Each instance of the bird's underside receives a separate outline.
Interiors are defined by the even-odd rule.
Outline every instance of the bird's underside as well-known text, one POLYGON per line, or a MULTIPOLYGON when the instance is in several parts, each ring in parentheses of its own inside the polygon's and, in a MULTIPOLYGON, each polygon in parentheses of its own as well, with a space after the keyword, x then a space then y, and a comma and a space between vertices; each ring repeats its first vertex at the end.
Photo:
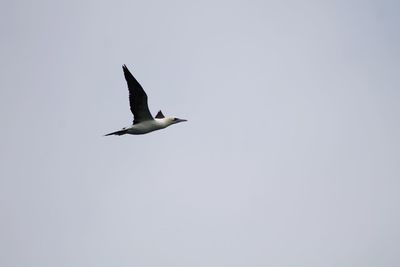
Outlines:
POLYGON ((122 135, 126 134, 139 135, 148 133, 157 130, 162 129, 171 125, 169 122, 170 118, 156 118, 156 119, 140 122, 132 125, 132 126, 124 128, 118 131, 113 132, 106 135, 106 136, 111 135, 122 135))

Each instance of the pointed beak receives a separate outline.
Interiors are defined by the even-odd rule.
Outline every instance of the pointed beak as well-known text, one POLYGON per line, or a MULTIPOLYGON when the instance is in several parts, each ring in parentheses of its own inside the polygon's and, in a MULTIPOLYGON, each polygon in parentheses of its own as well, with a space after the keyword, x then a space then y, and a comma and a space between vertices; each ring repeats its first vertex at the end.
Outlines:
POLYGON ((176 123, 185 122, 188 120, 184 119, 177 119, 175 122, 176 123))

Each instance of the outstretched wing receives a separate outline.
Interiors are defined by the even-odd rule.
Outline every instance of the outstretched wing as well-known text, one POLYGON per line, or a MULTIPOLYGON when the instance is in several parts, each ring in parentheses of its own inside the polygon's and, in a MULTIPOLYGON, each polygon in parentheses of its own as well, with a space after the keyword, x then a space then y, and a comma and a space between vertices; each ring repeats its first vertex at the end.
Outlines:
POLYGON ((134 77, 126 66, 127 65, 123 65, 123 69, 125 78, 126 79, 129 91, 129 95, 130 109, 134 117, 133 124, 149 120, 154 120, 149 110, 148 105, 147 96, 145 92, 142 87, 134 77))

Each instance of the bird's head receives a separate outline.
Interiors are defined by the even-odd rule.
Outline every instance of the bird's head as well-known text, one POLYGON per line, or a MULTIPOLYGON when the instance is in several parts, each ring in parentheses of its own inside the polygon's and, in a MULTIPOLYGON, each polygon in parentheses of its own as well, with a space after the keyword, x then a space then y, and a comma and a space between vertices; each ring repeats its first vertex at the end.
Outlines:
POLYGON ((173 117, 169 117, 168 119, 171 125, 174 124, 182 122, 186 122, 188 120, 184 119, 181 119, 173 117))

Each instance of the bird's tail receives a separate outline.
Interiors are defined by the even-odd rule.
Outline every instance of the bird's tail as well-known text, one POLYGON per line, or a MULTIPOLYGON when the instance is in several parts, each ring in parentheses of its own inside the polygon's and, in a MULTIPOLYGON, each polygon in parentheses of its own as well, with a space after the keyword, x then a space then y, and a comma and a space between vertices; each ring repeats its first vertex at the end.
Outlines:
POLYGON ((127 133, 127 130, 123 129, 124 130, 121 130, 114 132, 104 135, 105 136, 116 135, 120 135, 118 136, 123 135, 127 133))

